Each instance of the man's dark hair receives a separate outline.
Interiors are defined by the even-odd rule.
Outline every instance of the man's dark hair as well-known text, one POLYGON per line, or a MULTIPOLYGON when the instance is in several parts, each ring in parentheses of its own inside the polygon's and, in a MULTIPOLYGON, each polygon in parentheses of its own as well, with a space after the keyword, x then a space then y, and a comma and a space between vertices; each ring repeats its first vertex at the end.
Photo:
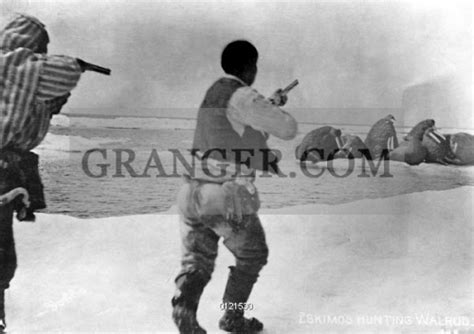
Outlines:
POLYGON ((224 49, 221 56, 221 65, 223 69, 227 74, 238 75, 247 69, 250 65, 254 65, 257 61, 258 57, 258 52, 254 45, 247 41, 243 40, 237 40, 228 44, 224 49))

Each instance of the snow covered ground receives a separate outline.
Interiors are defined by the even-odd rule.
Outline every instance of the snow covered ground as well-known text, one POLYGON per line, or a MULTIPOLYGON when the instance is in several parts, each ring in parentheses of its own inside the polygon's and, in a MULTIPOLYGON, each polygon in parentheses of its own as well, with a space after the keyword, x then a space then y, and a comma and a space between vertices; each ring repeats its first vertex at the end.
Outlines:
MULTIPOLYGON (((473 259, 473 187, 463 187, 451 190, 420 192, 383 199, 367 200, 332 206, 318 204, 262 212, 261 217, 265 228, 270 249, 270 258, 249 301, 255 308, 250 314, 263 320, 267 333, 386 332, 425 332, 448 333, 450 329, 474 330, 473 259)), ((177 332, 170 318, 171 310, 170 301, 173 291, 173 279, 179 267, 178 219, 175 210, 161 214, 83 220, 67 216, 39 214, 36 223, 15 223, 19 267, 11 288, 7 292, 7 312, 10 332, 102 331, 163 332, 177 332)), ((204 293, 198 315, 201 323, 210 333, 218 332, 219 305, 228 272, 227 266, 233 264, 232 256, 221 246, 214 277, 204 293)))

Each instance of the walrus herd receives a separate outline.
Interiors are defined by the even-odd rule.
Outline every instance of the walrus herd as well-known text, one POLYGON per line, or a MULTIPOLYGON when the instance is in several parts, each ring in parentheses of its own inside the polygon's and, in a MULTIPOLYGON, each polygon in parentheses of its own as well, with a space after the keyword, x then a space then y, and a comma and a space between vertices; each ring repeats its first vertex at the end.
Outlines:
POLYGON ((339 158, 362 158, 364 149, 369 152, 372 159, 379 159, 383 154, 387 154, 390 160, 405 162, 410 165, 417 165, 424 162, 431 163, 462 165, 474 165, 474 136, 467 133, 443 134, 435 127, 435 120, 431 119, 424 120, 415 125, 407 135, 399 143, 394 125, 395 117, 390 114, 376 122, 371 128, 364 142, 359 136, 351 134, 342 134, 341 130, 330 126, 326 126, 310 131, 295 149, 295 156, 300 161, 309 161, 314 163, 339 158))

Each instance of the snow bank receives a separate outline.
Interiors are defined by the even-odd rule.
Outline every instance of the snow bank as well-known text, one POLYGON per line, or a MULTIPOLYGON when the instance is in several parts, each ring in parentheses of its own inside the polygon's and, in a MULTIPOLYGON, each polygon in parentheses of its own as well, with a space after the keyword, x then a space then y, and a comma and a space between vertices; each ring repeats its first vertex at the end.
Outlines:
MULTIPOLYGON (((439 322, 423 322, 421 317, 468 317, 472 324, 474 313, 472 282, 473 278, 473 217, 472 202, 474 187, 465 187, 447 191, 415 193, 383 199, 359 201, 336 206, 316 205, 264 211, 261 215, 270 249, 269 263, 264 269, 250 301, 255 306, 251 314, 260 318, 266 325, 266 333, 305 333, 334 331, 365 332, 429 330, 440 332, 451 327, 439 322), (402 317, 403 321, 397 325, 390 317, 402 317)), ((19 259, 18 273, 7 294, 8 318, 11 332, 56 331, 134 331, 177 332, 170 318, 171 310, 170 301, 173 291, 173 279, 179 267, 179 244, 177 214, 172 210, 164 214, 81 220, 67 216, 39 214, 37 223, 15 223, 15 229, 19 259)), ((204 293, 199 312, 200 323, 211 333, 217 332, 217 321, 220 316, 219 304, 224 288, 228 265, 233 264, 232 256, 221 246, 213 279, 204 293)))
POLYGON ((67 127, 71 126, 71 118, 63 114, 57 114, 59 115, 55 115, 52 117, 50 125, 53 126, 67 127))
POLYGON ((51 133, 48 133, 45 138, 38 147, 35 148, 34 151, 44 157, 53 159, 58 157, 67 156, 68 153, 75 152, 83 152, 93 148, 96 148, 103 144, 112 143, 117 141, 122 143, 129 139, 115 139, 100 137, 85 138, 80 136, 64 135, 59 135, 51 133))

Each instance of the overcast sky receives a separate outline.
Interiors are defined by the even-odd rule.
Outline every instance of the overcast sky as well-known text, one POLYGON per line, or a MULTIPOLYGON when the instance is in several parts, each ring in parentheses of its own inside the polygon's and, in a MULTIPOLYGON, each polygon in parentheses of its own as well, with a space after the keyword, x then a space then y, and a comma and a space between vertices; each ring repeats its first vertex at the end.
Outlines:
POLYGON ((50 34, 50 53, 73 55, 112 69, 113 75, 108 77, 86 72, 67 106, 67 111, 75 113, 102 113, 136 115, 171 115, 193 117, 209 85, 222 74, 219 63, 222 48, 233 39, 248 39, 256 45, 260 54, 258 75, 254 86, 266 95, 298 78, 301 84, 291 92, 288 109, 335 108, 318 114, 307 110, 296 110, 295 115, 300 121, 362 123, 372 123, 386 112, 382 108, 401 108, 404 89, 419 84, 442 81, 454 103, 449 102, 447 107, 419 110, 415 113, 398 113, 399 122, 411 123, 431 116, 442 126, 473 127, 471 78, 472 68, 472 9, 469 2, 369 2, 365 1, 311 2, 240 2, 218 1, 205 2, 155 1, 50 1, 1 0, 0 17, 3 26, 7 16, 15 11, 35 15, 45 23, 50 34), (357 108, 361 110, 348 112, 347 108, 357 108))

